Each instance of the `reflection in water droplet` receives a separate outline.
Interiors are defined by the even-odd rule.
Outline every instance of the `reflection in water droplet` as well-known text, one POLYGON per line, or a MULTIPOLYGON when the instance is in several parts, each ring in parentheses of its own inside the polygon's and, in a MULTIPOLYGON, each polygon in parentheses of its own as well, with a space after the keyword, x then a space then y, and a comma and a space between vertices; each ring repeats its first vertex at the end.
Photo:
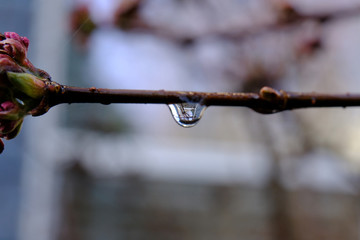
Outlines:
POLYGON ((198 103, 193 103, 189 102, 191 103, 186 103, 170 104, 168 105, 173 117, 178 124, 183 127, 191 127, 195 126, 202 116, 206 108, 207 107, 198 103))

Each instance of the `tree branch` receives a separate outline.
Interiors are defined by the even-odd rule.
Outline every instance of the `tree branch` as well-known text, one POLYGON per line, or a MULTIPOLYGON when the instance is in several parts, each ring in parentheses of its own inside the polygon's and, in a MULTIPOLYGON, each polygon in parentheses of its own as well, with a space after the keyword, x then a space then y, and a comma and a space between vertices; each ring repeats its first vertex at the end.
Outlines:
POLYGON ((287 92, 282 90, 278 91, 269 87, 263 87, 259 93, 220 93, 175 91, 155 90, 129 90, 119 89, 85 88, 73 87, 61 85, 61 88, 53 88, 48 93, 47 99, 49 107, 64 103, 99 103, 103 104, 120 103, 166 104, 187 103, 196 103, 206 106, 233 106, 248 107, 259 113, 267 114, 302 108, 327 107, 341 107, 360 106, 360 94, 333 94, 307 93, 287 92))

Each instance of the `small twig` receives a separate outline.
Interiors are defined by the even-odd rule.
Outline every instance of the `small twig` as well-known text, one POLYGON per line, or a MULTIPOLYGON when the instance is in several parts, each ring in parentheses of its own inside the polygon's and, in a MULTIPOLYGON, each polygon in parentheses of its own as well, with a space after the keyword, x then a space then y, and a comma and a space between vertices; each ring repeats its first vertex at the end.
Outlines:
MULTIPOLYGON (((151 32, 153 34, 174 40, 183 41, 198 39, 215 36, 237 40, 238 41, 245 38, 252 37, 262 34, 265 32, 271 32, 297 26, 297 24, 307 21, 317 22, 321 24, 331 22, 335 20, 357 16, 360 14, 360 6, 357 5, 331 12, 321 12, 309 13, 303 12, 290 4, 280 7, 277 11, 277 17, 273 20, 255 27, 251 26, 248 28, 241 28, 236 30, 232 29, 214 29, 199 33, 177 33, 164 27, 161 27, 154 25, 148 23, 139 16, 136 12, 140 7, 135 2, 133 8, 129 9, 132 15, 126 17, 126 11, 118 16, 121 19, 126 20, 126 27, 119 27, 125 30, 138 30, 151 32)), ((142 1, 138 1, 139 5, 142 1)))
POLYGON ((302 108, 327 107, 341 107, 360 106, 360 94, 333 94, 305 93, 287 92, 282 90, 278 91, 269 87, 263 87, 259 93, 220 93, 173 91, 157 90, 153 91, 149 90, 134 90, 91 88, 83 88, 64 86, 63 85, 59 88, 51 88, 48 94, 47 99, 49 107, 64 103, 99 103, 103 104, 120 103, 168 104, 185 103, 196 103, 206 106, 238 106, 250 108, 257 112, 266 114, 302 108))

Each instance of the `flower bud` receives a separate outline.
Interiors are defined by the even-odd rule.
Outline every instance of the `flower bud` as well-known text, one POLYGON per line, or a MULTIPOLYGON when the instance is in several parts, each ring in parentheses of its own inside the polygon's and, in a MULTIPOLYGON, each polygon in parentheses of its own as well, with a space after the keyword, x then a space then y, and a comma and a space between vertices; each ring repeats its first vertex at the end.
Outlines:
POLYGON ((23 73, 7 72, 7 75, 10 82, 13 85, 16 90, 22 92, 31 98, 35 99, 39 99, 40 98, 44 95, 45 91, 45 86, 46 86, 45 82, 41 79, 31 74, 27 73, 23 73))
POLYGON ((50 76, 45 71, 35 68, 31 62, 27 58, 27 52, 29 44, 29 40, 25 37, 22 37, 15 33, 11 32, 8 32, 4 34, 0 34, 0 154, 4 147, 4 145, 1 139, 2 138, 9 140, 17 136, 20 131, 24 117, 37 111, 43 100, 46 94, 47 89, 47 85, 50 81, 50 76))

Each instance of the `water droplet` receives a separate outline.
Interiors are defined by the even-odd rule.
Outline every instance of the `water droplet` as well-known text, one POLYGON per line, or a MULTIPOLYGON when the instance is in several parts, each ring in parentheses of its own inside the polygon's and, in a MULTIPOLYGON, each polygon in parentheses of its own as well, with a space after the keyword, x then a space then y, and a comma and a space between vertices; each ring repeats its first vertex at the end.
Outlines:
POLYGON ((173 117, 178 124, 183 127, 192 127, 196 125, 197 123, 201 118, 206 108, 207 107, 198 103, 194 103, 188 102, 190 103, 184 103, 170 104, 168 105, 173 117))
POLYGON ((14 99, 20 104, 20 105, 25 106, 25 104, 21 99, 17 98, 14 99))

